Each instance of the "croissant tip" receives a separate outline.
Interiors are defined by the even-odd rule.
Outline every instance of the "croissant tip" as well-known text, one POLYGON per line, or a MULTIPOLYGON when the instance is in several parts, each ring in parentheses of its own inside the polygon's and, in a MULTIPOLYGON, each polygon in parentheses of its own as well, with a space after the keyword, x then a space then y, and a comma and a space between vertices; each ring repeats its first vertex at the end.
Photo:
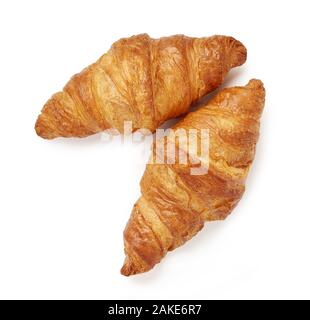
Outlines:
POLYGON ((36 123, 35 124, 35 130, 37 135, 42 138, 47 139, 52 139, 56 137, 54 133, 49 130, 49 128, 46 124, 41 114, 37 119, 36 123))
POLYGON ((246 86, 250 88, 255 88, 259 89, 260 88, 264 89, 264 85, 262 81, 258 79, 251 79, 246 86))
POLYGON ((143 263, 142 264, 133 259, 129 256, 126 256, 124 263, 120 271, 121 274, 128 277, 129 276, 135 275, 147 272, 152 269, 153 266, 143 263))
POLYGON ((236 39, 231 37, 232 44, 231 59, 231 68, 240 66, 244 64, 246 62, 247 58, 247 50, 243 43, 236 39))
POLYGON ((41 137, 44 135, 44 131, 42 127, 42 126, 41 122, 42 124, 41 116, 39 116, 36 121, 34 129, 35 129, 37 135, 41 137))
POLYGON ((136 272, 134 270, 133 266, 131 262, 128 258, 126 258, 122 268, 121 269, 121 274, 128 277, 128 276, 136 274, 136 272))
POLYGON ((248 88, 253 91, 257 93, 255 94, 259 96, 264 99, 265 99, 266 90, 265 89, 264 85, 262 81, 258 79, 251 79, 246 86, 246 88, 248 88))

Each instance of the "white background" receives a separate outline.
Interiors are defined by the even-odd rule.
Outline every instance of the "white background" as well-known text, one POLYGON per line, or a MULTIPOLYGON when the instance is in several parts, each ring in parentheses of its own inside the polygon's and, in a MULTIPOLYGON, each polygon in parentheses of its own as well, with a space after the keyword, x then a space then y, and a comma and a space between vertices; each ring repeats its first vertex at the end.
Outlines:
POLYGON ((111 1, 0 1, 0 101, 1 109, 0 142, 0 298, 93 298, 97 299, 188 298, 198 299, 237 298, 310 298, 310 274, 309 143, 310 115, 309 88, 310 30, 308 1, 111 1), (118 140, 108 144, 103 143, 98 135, 83 139, 61 139, 47 141, 37 137, 33 128, 37 116, 48 97, 60 89, 72 75, 97 59, 119 38, 146 32, 155 37, 181 33, 191 36, 207 36, 215 34, 233 35, 248 47, 248 60, 244 66, 231 72, 223 86, 243 85, 252 77, 263 79, 267 91, 266 104, 262 120, 261 135, 254 164, 248 180, 246 193, 239 205, 226 221, 210 223, 193 239, 181 248, 171 253, 149 273, 127 279, 118 273, 124 259, 122 233, 134 202, 139 196, 139 184, 149 152, 149 143, 123 146, 118 140))

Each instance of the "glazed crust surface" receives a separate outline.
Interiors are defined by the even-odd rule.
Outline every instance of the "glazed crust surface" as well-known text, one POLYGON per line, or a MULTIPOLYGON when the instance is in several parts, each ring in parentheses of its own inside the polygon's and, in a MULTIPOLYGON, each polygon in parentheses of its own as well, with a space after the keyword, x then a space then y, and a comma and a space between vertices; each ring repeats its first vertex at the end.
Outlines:
MULTIPOLYGON (((245 188, 245 181, 251 164, 254 158, 256 144, 259 136, 260 117, 263 109, 265 97, 265 90, 261 81, 253 79, 245 87, 235 87, 222 90, 206 105, 197 111, 190 113, 174 127, 174 130, 182 129, 188 133, 190 129, 209 129, 209 166, 207 174, 193 175, 190 169, 201 164, 158 164, 154 163, 148 164, 141 181, 141 196, 135 204, 130 218, 124 232, 124 241, 126 258, 121 273, 127 276, 148 271, 164 257, 167 253, 183 244, 194 236, 203 226, 205 221, 220 220, 225 219, 231 212, 242 196, 245 188)), ((160 141, 165 145, 170 138, 170 134, 160 141)), ((153 157, 157 151, 153 147, 153 157)), ((181 148, 177 143, 176 148, 181 148)))
POLYGON ((132 121, 133 130, 144 128, 153 132, 158 126, 166 120, 187 112, 191 103, 218 87, 223 81, 224 77, 231 68, 242 65, 246 59, 246 48, 238 41, 231 37, 223 36, 215 36, 204 38, 192 38, 181 35, 152 39, 146 33, 128 38, 120 39, 112 45, 111 49, 96 62, 72 77, 61 92, 56 93, 46 102, 35 124, 35 129, 38 135, 47 139, 59 137, 84 137, 111 128, 116 128, 122 134, 124 121, 132 121))

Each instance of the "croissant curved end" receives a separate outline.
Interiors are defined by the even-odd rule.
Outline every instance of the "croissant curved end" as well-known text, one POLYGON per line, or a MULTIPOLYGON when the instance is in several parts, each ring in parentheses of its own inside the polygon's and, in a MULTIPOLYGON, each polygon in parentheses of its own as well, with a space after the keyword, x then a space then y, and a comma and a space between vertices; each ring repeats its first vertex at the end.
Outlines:
POLYGON ((142 259, 140 255, 135 252, 132 248, 130 244, 128 244, 125 240, 125 254, 126 256, 122 267, 120 271, 122 275, 127 276, 129 276, 146 272, 150 270, 154 267, 154 264, 150 264, 143 259, 142 259))
POLYGON ((239 41, 232 37, 230 37, 230 56, 229 54, 230 60, 230 67, 232 68, 240 66, 245 63, 245 62, 247 58, 247 50, 245 46, 239 41))
POLYGON ((136 274, 135 269, 133 264, 132 264, 130 259, 126 257, 126 258, 120 272, 121 272, 122 275, 127 276, 128 276, 136 274))
POLYGON ((49 123, 50 122, 45 119, 43 114, 41 114, 37 119, 36 123, 35 124, 35 130, 38 136, 39 136, 45 139, 53 139, 59 136, 54 129, 50 127, 49 123))
POLYGON ((246 86, 247 87, 253 89, 262 89, 260 90, 265 91, 263 82, 261 80, 257 79, 251 79, 246 86))
POLYGON ((145 265, 143 266, 137 266, 132 259, 128 256, 127 256, 121 269, 121 274, 125 276, 129 276, 137 274, 144 273, 153 268, 150 267, 145 265))

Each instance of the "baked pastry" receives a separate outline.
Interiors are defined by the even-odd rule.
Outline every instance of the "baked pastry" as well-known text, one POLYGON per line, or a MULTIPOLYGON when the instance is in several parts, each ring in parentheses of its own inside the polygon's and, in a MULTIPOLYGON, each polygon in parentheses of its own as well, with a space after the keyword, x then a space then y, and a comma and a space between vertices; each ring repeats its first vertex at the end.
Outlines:
MULTIPOLYGON (((154 267, 167 253, 183 244, 194 236, 204 225, 205 221, 220 220, 224 219, 229 215, 244 193, 245 181, 254 157, 256 144, 259 136, 260 119, 264 104, 265 92, 262 81, 252 79, 246 86, 228 88, 221 91, 208 103, 197 111, 190 113, 174 127, 170 133, 155 143, 165 146, 163 150, 166 160, 164 164, 159 164, 154 161, 147 166, 141 181, 141 196, 135 204, 130 218, 124 232, 124 242, 126 258, 121 273, 127 276, 148 271, 154 267), (193 168, 202 168, 208 164, 196 156, 196 161, 189 161, 185 164, 168 162, 169 156, 167 150, 168 142, 175 138, 175 131, 182 129, 188 136, 192 129, 202 130, 209 129, 209 152, 208 173, 192 175, 193 168)), ((175 147, 179 155, 185 153, 192 158, 196 155, 191 153, 177 140, 175 147)), ((153 147, 153 161, 158 155, 157 148, 153 147)), ((198 145, 201 145, 201 135, 198 133, 198 145)))
POLYGON ((152 39, 146 33, 128 38, 121 39, 113 44, 110 50, 96 62, 71 78, 62 91, 55 94, 48 100, 36 122, 35 129, 38 135, 47 139, 59 137, 84 137, 111 128, 116 128, 122 134, 125 121, 131 121, 133 131, 142 128, 153 131, 166 120, 180 115, 187 112, 191 103, 218 87, 222 83, 225 76, 231 68, 242 65, 246 59, 246 48, 238 41, 231 37, 223 36, 214 36, 206 38, 192 38, 181 35, 152 39))

